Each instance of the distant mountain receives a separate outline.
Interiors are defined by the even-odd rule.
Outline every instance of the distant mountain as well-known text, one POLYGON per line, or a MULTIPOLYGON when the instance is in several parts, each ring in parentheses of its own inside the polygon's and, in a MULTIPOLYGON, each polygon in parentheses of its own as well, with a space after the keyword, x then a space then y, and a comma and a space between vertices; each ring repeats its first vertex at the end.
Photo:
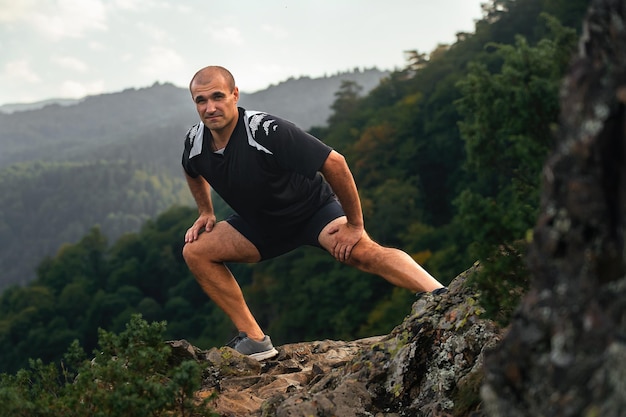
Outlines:
POLYGON ((0 113, 4 113, 8 114, 13 113, 17 111, 21 111, 32 110, 40 109, 49 105, 55 105, 66 106, 73 105, 79 103, 82 99, 50 99, 42 101, 30 103, 13 103, 5 104, 0 106, 0 113))
MULTIPOLYGON (((43 107, 0 114, 0 247, 0 289, 15 283, 24 284, 35 278, 35 268, 44 257, 56 254, 62 244, 77 241, 97 223, 109 239, 115 239, 125 232, 137 232, 144 220, 153 217, 173 204, 193 205, 183 177, 180 161, 185 131, 199 119, 188 91, 170 84, 157 84, 150 87, 88 97, 73 104, 45 103, 43 107)), ((290 120, 304 128, 325 125, 337 92, 344 80, 353 81, 362 87, 365 95, 389 73, 372 69, 314 79, 306 77, 291 79, 253 94, 241 93, 240 105, 249 109, 265 111, 290 120)))
POLYGON ((197 118, 193 116, 194 106, 182 89, 169 84, 156 84, 149 88, 125 90, 121 92, 88 97, 75 105, 63 106, 56 104, 46 106, 40 109, 16 112, 9 114, 0 114, 0 144, 3 150, 0 156, 0 168, 14 163, 39 160, 54 161, 80 161, 101 159, 100 152, 107 146, 117 144, 129 144, 144 133, 165 127, 177 128, 182 131, 189 124, 197 118))
MULTIPOLYGON (((111 146, 121 149, 142 137, 152 141, 151 148, 167 155, 171 149, 178 153, 182 145, 177 138, 147 138, 152 130, 160 128, 178 129, 181 138, 191 124, 196 122, 198 117, 187 90, 170 84, 157 84, 147 88, 125 90, 121 92, 87 97, 76 104, 64 106, 54 103, 35 110, 16 111, 10 114, 0 114, 0 144, 2 148, 0 155, 0 169, 13 163, 37 160, 60 161, 82 161, 100 158, 106 147, 111 146), (154 141, 165 140, 167 149, 156 149, 154 141)), ((363 88, 364 95, 376 86, 389 72, 370 69, 313 79, 306 77, 291 79, 253 94, 241 93, 240 105, 249 109, 266 111, 289 120, 305 129, 325 125, 331 113, 330 105, 335 101, 334 95, 344 80, 354 81, 363 88)))
POLYGON ((289 120, 305 129, 309 129, 314 126, 323 126, 327 124, 327 120, 331 113, 330 107, 335 100, 335 95, 344 80, 353 81, 363 88, 362 95, 367 95, 373 88, 377 86, 384 77, 388 76, 390 72, 385 72, 374 69, 342 73, 327 77, 319 78, 302 77, 297 79, 292 78, 277 85, 253 94, 241 94, 240 105, 250 109, 265 111, 289 120))

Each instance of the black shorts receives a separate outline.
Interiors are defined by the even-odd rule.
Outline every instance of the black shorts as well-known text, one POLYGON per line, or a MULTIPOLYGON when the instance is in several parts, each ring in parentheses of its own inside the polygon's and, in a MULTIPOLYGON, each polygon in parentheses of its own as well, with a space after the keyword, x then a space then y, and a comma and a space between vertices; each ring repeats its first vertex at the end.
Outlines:
POLYGON ((261 255, 261 260, 266 260, 279 256, 304 245, 308 245, 321 248, 318 238, 324 227, 333 220, 346 214, 337 200, 333 200, 323 206, 309 219, 303 222, 301 227, 294 231, 280 229, 275 233, 270 236, 260 233, 258 229, 248 223, 237 214, 231 215, 225 220, 245 237, 257 248, 261 255))

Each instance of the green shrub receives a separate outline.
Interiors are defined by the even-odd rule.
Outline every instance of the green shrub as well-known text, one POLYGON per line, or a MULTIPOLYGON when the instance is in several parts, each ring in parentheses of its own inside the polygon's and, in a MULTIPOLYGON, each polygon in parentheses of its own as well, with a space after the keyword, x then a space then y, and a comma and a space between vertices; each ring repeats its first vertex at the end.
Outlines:
POLYGON ((523 295, 528 291, 530 283, 530 273, 525 263, 527 244, 520 240, 507 245, 502 245, 468 278, 468 283, 478 290, 481 305, 485 310, 485 317, 495 321, 502 326, 508 325, 523 295))
POLYGON ((18 371, 15 375, 4 374, 0 376, 0 416, 27 416, 31 417, 58 416, 75 417, 122 416, 215 416, 205 404, 209 399, 200 402, 194 395, 200 386, 202 369, 196 361, 185 361, 177 365, 169 364, 170 347, 163 342, 164 322, 149 324, 138 315, 134 315, 122 333, 115 334, 99 330, 99 347, 90 361, 76 340, 73 342, 60 365, 45 364, 40 360, 30 360, 30 369, 18 371))

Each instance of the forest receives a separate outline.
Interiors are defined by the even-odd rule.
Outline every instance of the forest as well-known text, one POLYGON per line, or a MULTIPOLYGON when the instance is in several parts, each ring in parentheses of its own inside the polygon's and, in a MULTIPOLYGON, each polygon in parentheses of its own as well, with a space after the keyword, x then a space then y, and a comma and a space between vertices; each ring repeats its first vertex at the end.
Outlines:
POLYGON ((28 266, 38 264, 46 255, 56 253, 58 247, 69 242, 76 242, 93 227, 99 225, 109 239, 116 239, 129 231, 139 230, 143 223, 174 204, 193 203, 180 178, 164 173, 154 172, 130 160, 109 161, 101 160, 90 162, 38 162, 14 164, 0 172, 0 205, 3 209, 0 219, 0 268, 2 275, 0 290, 10 283, 23 285, 29 283, 28 266))
MULTIPOLYGON (((344 82, 336 93, 328 125, 312 127, 309 131, 345 155, 351 167, 362 199, 366 229, 379 242, 404 249, 445 284, 478 261, 483 267, 472 283, 480 288, 484 307, 492 318, 505 324, 529 281, 523 255, 537 216, 541 167, 553 143, 561 81, 576 45, 588 1, 578 0, 494 0, 487 3, 473 33, 459 33, 453 45, 441 45, 431 52, 413 51, 406 68, 391 74, 364 96, 357 82, 344 82)), ((75 340, 88 352, 96 348, 100 331, 122 332, 136 313, 148 321, 165 321, 164 339, 186 339, 203 349, 223 345, 235 332, 229 321, 203 293, 187 269, 181 255, 184 231, 198 216, 191 204, 173 204, 149 191, 154 179, 136 172, 132 161, 122 160, 101 180, 116 185, 120 194, 116 202, 100 201, 97 194, 83 197, 86 207, 99 206, 114 214, 116 204, 169 205, 149 219, 124 219, 124 222, 143 222, 139 231, 106 238, 99 224, 39 263, 36 279, 23 286, 11 285, 0 295, 0 373, 11 374, 29 366, 29 358, 57 364, 75 340), (131 183, 129 188, 121 183, 122 176, 131 183)), ((231 265, 252 309, 275 344, 322 339, 350 339, 386 333, 407 315, 416 295, 344 266, 319 249, 304 248, 259 265, 231 265)), ((17 187, 52 179, 17 165, 0 175, 0 182, 9 181, 17 187)), ((64 202, 58 199, 49 208, 30 204, 24 210, 37 206, 32 233, 44 226, 48 217, 65 222, 64 202)), ((87 168, 82 164, 49 165, 71 188, 87 168)), ((189 201, 163 177, 157 179, 172 201, 189 201)), ((0 236, 11 234, 11 219, 3 219, 0 236)), ((224 218, 229 209, 221 204, 218 217, 224 218)))

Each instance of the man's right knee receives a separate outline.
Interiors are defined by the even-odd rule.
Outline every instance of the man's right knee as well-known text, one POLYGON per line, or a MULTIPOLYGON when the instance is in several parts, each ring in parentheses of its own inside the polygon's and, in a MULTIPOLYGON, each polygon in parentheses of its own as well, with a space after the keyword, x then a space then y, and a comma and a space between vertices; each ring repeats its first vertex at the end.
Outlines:
POLYGON ((192 248, 192 244, 191 243, 187 243, 183 246, 182 250, 182 254, 184 259, 187 264, 189 264, 192 259, 194 255, 194 248, 192 248))
POLYGON ((210 256, 207 251, 203 250, 203 246, 195 242, 186 243, 183 247, 182 252, 183 257, 186 263, 189 265, 194 263, 201 259, 208 260, 210 256))
POLYGON ((227 223, 223 221, 216 224, 212 232, 206 232, 199 236, 198 240, 185 244, 182 251, 183 257, 188 265, 200 263, 203 265, 208 262, 218 263, 231 262, 258 262, 261 257, 256 247, 239 232, 227 223))

